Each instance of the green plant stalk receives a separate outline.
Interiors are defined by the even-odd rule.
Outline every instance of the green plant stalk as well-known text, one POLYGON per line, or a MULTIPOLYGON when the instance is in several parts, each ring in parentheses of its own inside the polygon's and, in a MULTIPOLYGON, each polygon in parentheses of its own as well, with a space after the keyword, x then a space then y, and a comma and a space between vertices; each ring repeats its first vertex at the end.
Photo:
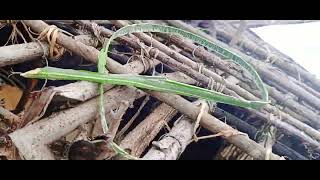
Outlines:
MULTIPOLYGON (((254 68, 241 57, 238 55, 232 52, 226 47, 222 47, 200 36, 190 32, 174 27, 156 24, 144 23, 136 23, 138 24, 129 25, 121 28, 114 33, 104 45, 100 52, 98 62, 98 72, 104 74, 107 63, 107 53, 110 45, 113 40, 124 35, 140 32, 152 32, 169 33, 179 35, 189 39, 205 47, 219 55, 227 59, 229 59, 238 64, 245 69, 251 74, 253 78, 255 83, 261 92, 263 101, 252 102, 242 101, 233 97, 224 95, 216 92, 211 91, 211 95, 215 96, 215 100, 211 99, 213 101, 225 103, 247 108, 259 108, 263 105, 269 103, 268 92, 261 79, 259 75, 254 68)), ((103 88, 101 83, 100 85, 100 109, 104 111, 103 100, 103 88)), ((185 89, 183 93, 181 87, 186 87, 179 84, 179 91, 172 92, 177 94, 190 96, 194 96, 194 94, 188 94, 185 89)), ((201 98, 207 99, 209 96, 202 96, 201 98)), ((101 119, 104 118, 104 114, 101 114, 101 119)), ((202 90, 202 94, 206 92, 203 88, 202 90)), ((171 85, 175 84, 171 80, 171 85)), ((160 92, 160 87, 156 90, 160 92)), ((197 94, 201 94, 200 90, 197 94)), ((165 82, 169 83, 169 80, 165 82)))
MULTIPOLYGON (((198 89, 194 87, 168 80, 161 80, 162 87, 156 84, 152 84, 151 86, 147 86, 150 81, 145 81, 141 84, 137 83, 139 81, 133 82, 135 86, 144 85, 139 88, 145 88, 153 90, 162 91, 166 91, 182 95, 193 96, 211 100, 216 102, 220 102, 248 108, 259 108, 265 104, 269 103, 268 96, 268 92, 261 79, 259 75, 252 66, 243 59, 238 55, 232 52, 226 48, 221 47, 214 43, 209 41, 202 37, 187 31, 172 27, 163 25, 143 23, 139 23, 132 25, 126 26, 118 30, 111 36, 109 40, 103 47, 99 54, 98 65, 98 73, 106 73, 107 57, 107 53, 111 42, 116 38, 127 34, 141 32, 153 32, 170 33, 180 35, 186 38, 190 39, 199 44, 205 47, 219 55, 225 58, 230 59, 234 62, 238 64, 249 72, 252 76, 256 84, 260 90, 262 95, 262 101, 254 102, 242 101, 230 96, 226 96, 222 94, 204 89, 198 89)), ((99 84, 100 96, 100 109, 101 121, 105 120, 105 115, 101 112, 104 112, 103 99, 103 83, 99 84)), ((130 79, 129 77, 125 77, 125 81, 130 79)), ((129 82, 126 83, 130 84, 129 82)))
MULTIPOLYGON (((261 101, 250 101, 242 100, 213 91, 206 89, 170 80, 164 77, 150 76, 135 75, 115 74, 105 74, 87 71, 79 70, 67 69, 63 69, 51 67, 46 67, 44 68, 39 68, 20 74, 22 76, 26 78, 48 79, 51 80, 80 80, 98 83, 102 84, 109 83, 107 84, 122 85, 131 86, 140 88, 183 95, 201 98, 206 100, 225 103, 242 107, 255 109, 260 108, 268 103, 261 101)), ((128 159, 136 160, 138 158, 130 155, 113 142, 111 142, 112 148, 120 155, 128 159)), ((99 99, 100 106, 99 111, 102 118, 104 117, 104 107, 101 114, 101 104, 103 107, 103 99, 99 99)), ((102 126, 105 127, 104 132, 108 132, 108 128, 105 119, 101 119, 102 126)))
POLYGON ((105 74, 87 71, 79 70, 67 69, 63 69, 51 67, 45 67, 43 68, 39 68, 21 74, 21 76, 28 78, 46 79, 53 80, 79 80, 105 84, 109 84, 130 86, 139 88, 144 89, 157 91, 176 94, 193 97, 204 99, 209 101, 213 101, 237 106, 241 107, 254 109, 258 109, 268 103, 264 101, 249 101, 240 99, 217 92, 195 86, 190 85, 170 80, 164 77, 154 76, 133 75, 119 74, 105 74))
MULTIPOLYGON (((102 82, 103 83, 99 83, 99 94, 100 92, 99 101, 99 107, 100 119, 104 135, 105 134, 108 132, 108 125, 105 116, 104 99, 103 92, 104 94, 104 83, 102 82)), ((107 52, 105 48, 104 48, 99 52, 99 56, 98 58, 100 62, 102 58, 103 59, 107 57, 107 52)), ((107 73, 105 66, 99 66, 98 68, 98 72, 103 74, 107 73)))
MULTIPOLYGON (((121 28, 115 32, 113 34, 109 39, 102 51, 106 52, 109 48, 111 42, 115 39, 124 35, 140 32, 152 32, 169 33, 179 35, 189 39, 205 47, 219 55, 227 59, 229 59, 238 64, 249 72, 253 78, 255 83, 261 92, 262 96, 262 101, 269 102, 268 92, 256 70, 239 55, 230 51, 227 47, 221 47, 213 42, 210 41, 200 36, 190 32, 177 28, 169 26, 157 24, 141 23, 126 26, 121 28)), ((107 63, 107 57, 105 58, 99 58, 98 65, 98 69, 105 68, 107 63)))
MULTIPOLYGON (((163 25, 143 23, 126 26, 113 33, 109 40, 103 47, 99 53, 98 62, 98 73, 86 71, 78 71, 70 69, 63 69, 48 67, 44 68, 40 68, 23 73, 21 75, 27 78, 35 78, 55 80, 81 80, 99 83, 99 90, 100 96, 99 101, 101 122, 104 133, 107 133, 108 129, 105 116, 103 89, 104 84, 107 83, 117 85, 121 85, 132 86, 140 88, 189 96, 200 98, 211 101, 219 102, 247 108, 257 109, 269 103, 268 96, 268 92, 256 70, 238 55, 233 53, 226 48, 221 47, 212 42, 202 37, 187 31, 172 27, 163 25), (138 32, 156 32, 177 34, 189 39, 205 47, 223 57, 230 59, 244 68, 253 76, 255 82, 262 94, 262 101, 250 101, 238 99, 234 97, 225 95, 217 92, 177 82, 161 77, 133 75, 128 75, 108 74, 106 67, 108 58, 107 54, 111 41, 118 37, 128 34, 138 32)), ((112 141, 112 146, 117 153, 131 159, 136 159, 123 150, 112 141)))

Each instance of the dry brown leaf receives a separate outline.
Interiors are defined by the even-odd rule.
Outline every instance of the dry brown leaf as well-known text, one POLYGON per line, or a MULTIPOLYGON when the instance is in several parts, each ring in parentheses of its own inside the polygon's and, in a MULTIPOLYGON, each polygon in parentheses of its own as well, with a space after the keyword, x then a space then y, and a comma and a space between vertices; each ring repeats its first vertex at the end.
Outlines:
POLYGON ((10 111, 15 110, 21 98, 23 93, 22 90, 17 87, 6 84, 1 86, 0 87, 0 94, 1 106, 10 111))

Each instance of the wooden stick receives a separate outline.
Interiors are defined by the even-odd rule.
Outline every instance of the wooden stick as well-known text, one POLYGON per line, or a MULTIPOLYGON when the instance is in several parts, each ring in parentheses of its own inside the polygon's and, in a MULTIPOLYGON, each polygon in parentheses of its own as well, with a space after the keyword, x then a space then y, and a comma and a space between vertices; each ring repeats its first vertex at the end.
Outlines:
MULTIPOLYGON (((262 63, 262 62, 246 55, 238 50, 234 48, 229 47, 229 49, 245 58, 248 62, 252 64, 259 74, 265 78, 269 79, 277 83, 289 91, 300 97, 311 105, 315 107, 315 108, 319 108, 320 106, 320 99, 317 98, 313 95, 299 86, 290 81, 287 80, 284 73, 272 70, 273 69, 270 65, 262 63)), ((208 35, 200 31, 199 31, 191 26, 184 23, 180 21, 171 20, 167 20, 168 23, 187 30, 193 32, 194 32, 222 46, 227 46, 208 35)), ((319 83, 320 85, 320 80, 314 79, 313 77, 312 82, 319 81, 318 85, 319 83)), ((288 63, 284 66, 289 66, 288 63)), ((296 70, 295 68, 295 72, 297 72, 296 70)), ((280 67, 283 68, 285 67, 280 67)))
POLYGON ((20 121, 20 117, 19 117, 8 110, 0 106, 0 114, 2 117, 1 116, 0 121, 3 119, 7 119, 11 121, 13 123, 18 123, 20 121))
MULTIPOLYGON (((275 57, 270 59, 275 62, 273 63, 282 69, 283 69, 289 72, 290 72, 293 77, 296 77, 297 71, 298 70, 301 75, 302 78, 308 80, 313 85, 315 89, 320 89, 320 80, 316 78, 316 76, 310 73, 299 66, 295 65, 291 63, 288 63, 289 60, 283 60, 282 61, 283 57, 275 57)), ((239 44, 243 44, 243 47, 247 48, 267 58, 268 54, 268 53, 265 49, 258 46, 254 43, 248 39, 242 39, 239 44)), ((166 20, 166 22, 177 27, 184 28, 190 31, 192 30, 193 31, 197 33, 200 33, 201 35, 206 37, 213 41, 217 41, 210 36, 202 32, 200 32, 191 26, 186 24, 181 21, 175 20, 166 20)), ((231 39, 232 35, 231 33, 224 30, 217 29, 217 34, 222 36, 228 39, 231 39)))
MULTIPOLYGON (((319 123, 317 119, 320 117, 314 113, 310 112, 310 110, 306 110, 307 108, 302 106, 298 102, 289 101, 291 102, 283 101, 284 94, 274 88, 270 87, 272 86, 267 86, 268 89, 272 89, 269 91, 270 95, 270 96, 274 97, 277 101, 286 104, 284 105, 290 108, 295 109, 298 107, 302 110, 298 113, 302 113, 302 114, 310 119, 314 120, 314 123, 319 123)), ((228 67, 221 59, 219 63, 215 62, 218 58, 211 53, 201 48, 199 48, 195 51, 195 55, 200 56, 198 57, 203 57, 203 59, 212 63, 213 63, 226 72, 227 72, 239 79, 239 75, 234 74, 238 72, 231 71, 228 67)), ((191 43, 185 42, 182 39, 175 36, 170 36, 170 40, 179 46, 184 47, 184 49, 190 52, 192 52, 197 46, 191 43)), ((249 87, 247 88, 243 88, 249 91, 250 91, 249 87)), ((161 35, 164 36, 166 35, 161 35)))
MULTIPOLYGON (((98 98, 94 98, 73 108, 58 112, 31 125, 15 131, 9 135, 9 136, 14 144, 19 150, 20 153, 25 159, 32 160, 32 159, 37 160, 43 159, 45 160, 54 159, 53 155, 50 150, 45 146, 59 139, 75 129, 80 125, 85 123, 96 118, 96 114, 98 113, 98 98)), ((113 109, 118 108, 121 101, 125 100, 131 103, 137 98, 141 97, 144 93, 136 89, 129 88, 123 87, 119 87, 111 90, 105 93, 105 98, 109 100, 105 104, 105 109, 113 109)))
POLYGON ((184 117, 176 121, 173 127, 168 134, 165 135, 161 140, 154 142, 152 148, 146 153, 142 159, 147 160, 175 160, 179 158, 179 157, 185 149, 192 139, 193 134, 192 129, 193 131, 193 126, 194 124, 186 117, 184 117))
MULTIPOLYGON (((160 52, 158 51, 153 49, 149 52, 151 56, 157 54, 157 58, 161 61, 181 71, 205 85, 209 84, 210 79, 200 73, 193 70, 189 67, 184 64, 189 64, 192 68, 196 68, 196 63, 169 48, 158 41, 143 33, 137 33, 136 37, 137 36, 142 39, 145 43, 150 44, 152 43, 153 47, 159 48, 160 52), (162 53, 163 50, 166 53, 162 53)), ((283 120, 305 132, 312 137, 320 141, 320 132, 305 124, 293 118, 287 114, 280 112, 283 120)), ((231 84, 226 79, 225 83, 227 88, 224 89, 224 93, 232 96, 239 97, 238 95, 238 94, 245 98, 252 100, 258 100, 258 98, 236 85, 231 84), (233 88, 230 91, 229 88, 233 88), (238 93, 237 95, 234 92, 238 93)), ((265 106, 265 108, 269 112, 274 114, 279 112, 276 108, 270 105, 265 106)), ((121 21, 111 21, 120 26, 125 26, 127 22, 121 21)), ((210 71, 212 76, 215 80, 219 81, 221 78, 220 76, 210 71)), ((310 143, 316 145, 315 141, 310 141, 310 143)), ((311 138, 305 138, 305 141, 309 141, 311 138)), ((296 135, 302 138, 299 133, 296 135)), ((284 127, 282 123, 280 127, 284 127)), ((320 148, 320 144, 316 146, 320 148)), ((259 112, 257 111, 250 111, 253 112, 259 112)), ((126 43, 130 43, 130 41, 126 43)), ((291 127, 288 129, 292 129, 291 127)))
MULTIPOLYGON (((319 115, 318 115, 308 108, 299 103, 292 98, 289 98, 288 95, 286 95, 282 93, 275 88, 271 87, 268 88, 270 94, 276 99, 279 104, 283 104, 283 106, 288 107, 293 111, 298 114, 302 115, 303 117, 308 119, 313 123, 315 128, 320 128, 319 115)), ((300 120, 303 121, 303 119, 300 120)))
MULTIPOLYGON (((67 36, 60 33, 57 39, 58 44, 59 44, 78 55, 82 56, 84 58, 93 62, 97 62, 98 58, 99 51, 91 47, 87 46, 82 43, 78 42, 67 36)), ((161 100, 175 108, 181 112, 185 114, 194 120, 197 118, 198 109, 196 106, 179 96, 164 93, 150 92, 153 96, 161 100)), ((227 140, 236 145, 241 149, 252 156, 258 159, 263 159, 265 149, 261 146, 247 137, 235 136, 227 139, 227 140)), ((231 127, 223 123, 223 126, 220 121, 216 119, 212 116, 207 114, 203 114, 203 119, 200 124, 214 133, 217 133, 224 130, 233 130, 231 127)), ((38 20, 24 20, 25 23, 32 28, 35 32, 40 32, 48 26, 42 21, 38 20)), ((109 59, 108 64, 108 68, 111 72, 116 73, 125 73, 129 71, 122 66, 122 65, 109 59)), ((280 159, 280 157, 272 153, 271 158, 274 159, 280 159)))
MULTIPOLYGON (((227 112, 219 108, 216 108, 212 115, 216 116, 218 118, 224 118, 220 120, 224 121, 225 120, 229 125, 234 126, 240 131, 248 134, 250 138, 254 139, 255 136, 257 132, 257 129, 246 122, 227 112)), ((294 150, 288 147, 281 143, 282 142, 277 141, 274 145, 273 148, 274 152, 282 156, 286 156, 292 159, 297 160, 306 160, 308 159, 294 150)))
POLYGON ((247 27, 247 22, 245 20, 241 20, 239 25, 238 29, 232 37, 231 42, 228 44, 232 47, 234 47, 236 44, 237 43, 240 41, 240 37, 243 33, 247 27))
POLYGON ((139 157, 149 145, 150 143, 155 137, 167 122, 169 122, 177 113, 177 111, 171 107, 164 103, 162 103, 136 127, 126 135, 126 137, 121 141, 120 146, 122 148, 129 151, 131 155, 133 155, 137 157, 139 157))
MULTIPOLYGON (((0 67, 17 64, 22 63, 28 61, 34 60, 38 58, 41 58, 45 53, 45 55, 49 53, 49 47, 48 43, 44 42, 29 42, 31 43, 19 44, 4 46, 0 47, 0 67)), ((78 35, 80 36, 75 36, 75 39, 79 40, 79 41, 88 45, 91 46, 95 45, 95 44, 91 37, 86 35, 78 35)))

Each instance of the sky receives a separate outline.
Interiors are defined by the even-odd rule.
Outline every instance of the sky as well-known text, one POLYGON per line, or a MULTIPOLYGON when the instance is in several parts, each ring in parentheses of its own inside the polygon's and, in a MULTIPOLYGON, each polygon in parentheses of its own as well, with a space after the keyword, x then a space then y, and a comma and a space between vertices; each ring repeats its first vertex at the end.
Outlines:
POLYGON ((320 78, 320 22, 314 22, 310 23, 299 24, 279 25, 275 25, 256 28, 250 29, 257 34, 261 38, 282 52, 290 57, 310 72, 320 78))

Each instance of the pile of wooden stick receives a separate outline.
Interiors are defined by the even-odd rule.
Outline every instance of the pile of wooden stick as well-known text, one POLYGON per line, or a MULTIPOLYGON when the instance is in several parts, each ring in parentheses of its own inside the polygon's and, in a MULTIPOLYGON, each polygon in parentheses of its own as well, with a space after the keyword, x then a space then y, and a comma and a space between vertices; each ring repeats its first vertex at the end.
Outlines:
MULTIPOLYGON (((236 23, 225 21, 210 21, 211 25, 207 28, 210 33, 201 30, 197 27, 200 22, 186 22, 178 20, 147 21, 145 22, 164 24, 181 28, 200 35, 222 46, 229 46, 233 51, 249 60, 267 85, 272 103, 261 110, 255 110, 216 105, 213 109, 209 109, 201 115, 200 126, 223 138, 230 150, 233 146, 247 155, 240 154, 238 159, 312 159, 320 150, 320 123, 319 119, 320 101, 320 80, 286 56, 256 36, 249 30, 250 21, 236 23), (238 131, 242 133, 231 134, 227 133, 238 131), (295 144, 304 144, 303 148, 295 144)), ((129 87, 114 87, 106 84, 106 110, 114 110, 105 114, 114 130, 114 139, 117 144, 132 155, 143 159, 178 159, 190 143, 194 143, 193 129, 201 108, 198 101, 193 102, 181 96, 150 91, 144 91, 129 87), (134 102, 145 97, 134 116, 120 130, 120 123, 134 102), (132 122, 137 122, 136 118, 150 100, 149 96, 154 97, 158 103, 138 124, 132 122), (159 139, 155 139, 159 133, 164 127, 169 130, 159 139), (172 128, 167 124, 174 121, 172 128)), ((177 81, 200 86, 213 88, 229 95, 250 100, 257 100, 261 97, 250 76, 239 66, 228 61, 186 39, 175 35, 156 33, 136 33, 115 39, 116 45, 124 46, 132 51, 129 55, 116 49, 111 50, 108 62, 108 70, 113 73, 138 74, 153 72, 177 81), (148 55, 143 53, 149 48, 148 55), (162 73, 164 68, 167 73, 162 73)), ((74 101, 75 105, 53 113, 49 116, 41 114, 40 120, 32 120, 23 127, 16 128, 8 136, 13 145, 19 152, 19 156, 25 159, 58 159, 49 145, 63 139, 70 139, 71 143, 80 139, 87 140, 101 134, 101 125, 96 120, 98 116, 97 85, 89 82, 75 82, 66 85, 52 88, 57 93, 52 94, 54 101, 74 101)), ((73 55, 78 56, 91 63, 97 63, 99 50, 102 42, 113 34, 114 30, 133 23, 141 23, 136 21, 109 20, 101 21, 86 21, 82 20, 70 21, 53 21, 26 20, 21 21, 34 32, 40 34, 50 25, 54 24, 62 28, 69 27, 76 30, 77 34, 72 37, 60 32, 57 36, 57 43, 73 55)), ((48 43, 44 41, 36 41, 27 43, 0 47, 0 67, 6 67, 37 60, 48 54, 50 48, 48 43)), ((226 154, 227 149, 224 145, 221 149, 221 154, 226 154)), ((113 156, 112 159, 125 159, 120 156, 113 156)))

